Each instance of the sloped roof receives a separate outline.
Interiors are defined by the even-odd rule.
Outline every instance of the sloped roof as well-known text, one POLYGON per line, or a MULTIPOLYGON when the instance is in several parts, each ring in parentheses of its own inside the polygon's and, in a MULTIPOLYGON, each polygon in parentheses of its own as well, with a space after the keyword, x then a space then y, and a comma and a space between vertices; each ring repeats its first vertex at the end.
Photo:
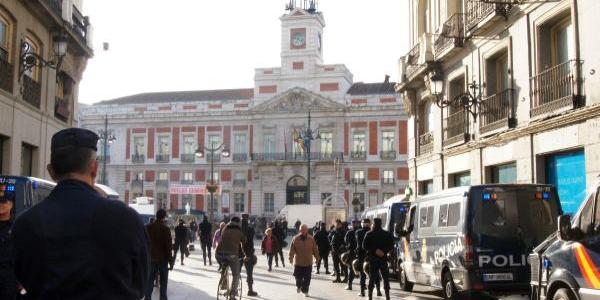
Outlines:
POLYGON ((366 95, 387 94, 395 94, 395 82, 368 83, 364 83, 360 82, 352 85, 350 89, 347 92, 347 94, 352 95, 366 95))
POLYGON ((253 98, 254 94, 254 89, 228 89, 226 90, 213 90, 191 91, 158 92, 154 93, 145 93, 127 96, 99 102, 95 105, 126 104, 149 104, 154 103, 185 102, 206 101, 229 100, 249 100, 253 98))

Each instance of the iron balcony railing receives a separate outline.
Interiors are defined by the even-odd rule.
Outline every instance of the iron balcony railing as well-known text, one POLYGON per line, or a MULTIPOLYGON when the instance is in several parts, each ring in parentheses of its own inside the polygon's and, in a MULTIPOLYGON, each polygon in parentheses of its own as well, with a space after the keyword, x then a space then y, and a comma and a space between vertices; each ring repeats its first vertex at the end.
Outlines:
POLYGON ((577 85, 583 85, 583 78, 577 79, 575 74, 581 74, 581 69, 584 61, 579 60, 570 60, 566 62, 547 69, 538 74, 530 79, 532 105, 531 114, 533 116, 541 115, 547 113, 569 106, 578 107, 582 103, 577 103, 580 95, 577 94, 583 88, 577 85))
POLYGON ((392 150, 388 150, 386 151, 381 151, 380 154, 380 158, 383 160, 395 160, 396 158, 396 151, 392 150))
POLYGON ((55 97, 55 110, 54 114, 56 118, 66 123, 69 119, 70 115, 69 105, 70 103, 68 99, 64 99, 57 97, 55 97))
POLYGON ((141 154, 135 154, 131 156, 131 159, 133 163, 144 163, 145 159, 145 155, 141 154))
POLYGON ((352 178, 349 183, 349 184, 364 185, 366 181, 365 182, 365 178, 352 178))
POLYGON ((367 155, 366 151, 352 151, 351 154, 351 159, 354 160, 366 160, 367 155))
MULTIPOLYGON (((250 156, 252 161, 303 161, 307 160, 307 155, 304 153, 293 153, 289 152, 287 153, 254 153, 250 156)), ((326 161, 343 160, 343 153, 339 152, 326 153, 316 152, 311 152, 311 160, 316 161, 326 161)))
POLYGON ((432 132, 428 132, 419 136, 419 155, 423 155, 433 153, 434 137, 432 132))
POLYGON ((233 186, 246 186, 246 180, 244 179, 234 179, 233 182, 233 186))
POLYGON ((110 161, 110 156, 98 155, 100 156, 97 156, 98 163, 99 162, 104 163, 105 161, 108 165, 109 164, 111 160, 110 161))
POLYGON ((181 154, 180 161, 186 163, 191 163, 195 162, 196 156, 195 154, 191 154, 187 153, 188 154, 181 154))
POLYGON ((464 13, 457 13, 453 15, 443 24, 442 31, 435 41, 434 44, 434 48, 436 56, 445 51, 453 47, 462 47, 464 42, 464 13))
POLYGON ((11 93, 13 92, 14 68, 13 65, 8 62, 8 54, 5 50, 0 48, 0 89, 4 90, 11 93))
POLYGON ((184 185, 192 185, 194 182, 192 178, 192 180, 188 179, 183 179, 179 182, 184 185))
POLYGON ((143 189, 143 180, 141 179, 133 179, 131 184, 132 186, 132 188, 138 188, 143 189))
POLYGON ((211 161, 216 162, 220 162, 221 160, 221 153, 206 153, 206 161, 209 162, 211 161))
POLYGON ((455 112, 451 113, 444 121, 444 127, 445 133, 444 146, 448 145, 453 144, 460 142, 464 142, 467 134, 468 134, 467 126, 468 122, 468 114, 462 109, 460 109, 455 112))
POLYGON ((505 16, 512 6, 510 3, 498 3, 498 1, 494 2, 487 2, 479 0, 467 0, 466 7, 466 29, 471 30, 475 28, 481 22, 494 13, 505 16))
POLYGON ((420 67, 419 63, 420 53, 420 45, 418 42, 409 52, 407 56, 406 63, 406 76, 409 77, 413 75, 416 70, 420 67))
POLYGON ((236 162, 243 162, 247 161, 248 157, 249 156, 245 153, 234 153, 233 156, 233 161, 236 162))
POLYGON ((28 76, 26 75, 22 76, 23 100, 28 103, 37 108, 40 108, 41 94, 41 85, 37 82, 28 76))
POLYGON ((395 184, 395 179, 393 178, 382 178, 381 181, 382 184, 395 184))
POLYGON ((87 44, 87 40, 88 28, 87 30, 88 24, 88 18, 83 16, 79 10, 74 6, 73 7, 73 12, 72 17, 73 29, 76 34, 81 40, 84 44, 87 44))
POLYGON ((482 133, 492 131, 507 126, 511 126, 514 119, 514 110, 513 89, 507 89, 503 91, 483 98, 481 102, 479 117, 480 132, 482 133))
POLYGON ((170 160, 170 154, 159 154, 155 156, 155 159, 157 163, 168 163, 170 160))
POLYGON ((167 180, 163 180, 159 179, 157 180, 156 181, 156 186, 159 187, 168 187, 169 185, 169 181, 167 180))

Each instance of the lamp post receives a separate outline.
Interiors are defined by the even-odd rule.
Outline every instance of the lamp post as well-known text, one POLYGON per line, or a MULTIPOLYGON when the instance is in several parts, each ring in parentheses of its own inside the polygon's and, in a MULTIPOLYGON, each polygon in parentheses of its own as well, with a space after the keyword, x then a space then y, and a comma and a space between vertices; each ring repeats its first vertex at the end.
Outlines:
POLYGON ((103 144, 103 149, 102 154, 103 152, 102 179, 101 177, 102 184, 107 185, 106 168, 108 157, 108 144, 113 144, 116 140, 113 130, 108 130, 108 116, 106 113, 104 120, 104 129, 99 131, 99 137, 103 144))
POLYGON ((435 68, 429 75, 427 83, 431 94, 435 99, 435 104, 441 108, 445 108, 456 103, 457 103, 462 107, 464 111, 470 113, 475 121, 477 117, 477 112, 481 105, 481 97, 476 93, 480 86, 475 80, 467 86, 473 92, 463 92, 451 99, 444 98, 443 94, 444 78, 439 68, 435 68))
POLYGON ((198 148, 194 154, 199 158, 204 157, 205 152, 209 153, 210 157, 210 184, 211 185, 207 184, 207 189, 210 194, 209 217, 209 221, 212 222, 214 221, 214 209, 213 205, 214 199, 214 194, 217 190, 217 186, 214 181, 214 163, 215 153, 221 150, 221 154, 224 158, 229 156, 229 150, 226 148, 224 143, 222 143, 216 147, 212 144, 208 147, 198 148))
POLYGON ((309 108, 308 115, 308 120, 307 127, 300 130, 299 135, 296 139, 296 142, 302 142, 305 150, 307 161, 307 189, 306 200, 307 204, 311 204, 310 197, 310 188, 311 178, 310 174, 311 156, 311 142, 314 140, 321 139, 318 129, 314 130, 311 127, 311 112, 309 108))
POLYGON ((46 60, 39 54, 34 52, 32 45, 23 39, 20 44, 21 50, 20 60, 21 68, 19 76, 19 80, 24 73, 30 71, 35 67, 47 67, 58 70, 62 63, 67 52, 68 39, 66 34, 61 32, 62 33, 55 33, 53 37, 53 46, 54 56, 50 60, 46 60))

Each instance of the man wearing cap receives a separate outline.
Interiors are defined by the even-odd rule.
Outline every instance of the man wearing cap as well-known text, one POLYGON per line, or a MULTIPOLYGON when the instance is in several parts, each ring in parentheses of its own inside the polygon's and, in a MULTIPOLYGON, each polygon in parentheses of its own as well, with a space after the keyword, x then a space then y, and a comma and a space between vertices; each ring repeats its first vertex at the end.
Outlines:
POLYGON ((137 213, 122 202, 110 200, 99 194, 93 187, 98 168, 96 157, 98 137, 94 132, 85 129, 71 128, 60 131, 52 137, 50 158, 51 162, 47 167, 50 176, 57 182, 57 186, 46 199, 20 216, 15 223, 12 234, 14 242, 15 256, 15 273, 27 292, 27 299, 141 299, 144 295, 148 282, 149 257, 148 252, 148 240, 145 229, 137 213))
POLYGON ((10 230, 12 226, 12 209, 14 205, 15 193, 11 191, 7 190, 8 185, 0 184, 0 299, 13 300, 15 299, 17 292, 17 282, 13 268, 13 262, 12 243, 10 239, 10 230))
POLYGON ((156 214, 156 221, 146 225, 146 230, 147 230, 150 242, 151 264, 151 268, 148 285, 146 293, 145 300, 151 300, 154 283, 157 274, 159 275, 160 285, 160 300, 167 300, 168 269, 168 265, 171 260, 172 237, 169 227, 165 225, 165 219, 167 215, 166 211, 163 209, 159 209, 156 214))
POLYGON ((368 299, 372 300, 375 284, 379 279, 380 274, 384 285, 385 299, 390 300, 389 270, 387 262, 387 254, 393 250, 394 242, 392 234, 382 229, 382 220, 379 218, 375 218, 371 230, 365 234, 363 242, 363 247, 366 252, 367 260, 370 264, 368 290, 368 299))

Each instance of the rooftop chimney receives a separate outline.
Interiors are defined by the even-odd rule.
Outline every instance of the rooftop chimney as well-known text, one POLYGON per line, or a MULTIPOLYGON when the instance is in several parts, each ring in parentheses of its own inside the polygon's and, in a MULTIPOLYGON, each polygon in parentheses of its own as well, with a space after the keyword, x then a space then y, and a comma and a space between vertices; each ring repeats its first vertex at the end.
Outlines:
POLYGON ((387 84, 390 82, 390 75, 385 75, 385 78, 384 83, 387 84))

